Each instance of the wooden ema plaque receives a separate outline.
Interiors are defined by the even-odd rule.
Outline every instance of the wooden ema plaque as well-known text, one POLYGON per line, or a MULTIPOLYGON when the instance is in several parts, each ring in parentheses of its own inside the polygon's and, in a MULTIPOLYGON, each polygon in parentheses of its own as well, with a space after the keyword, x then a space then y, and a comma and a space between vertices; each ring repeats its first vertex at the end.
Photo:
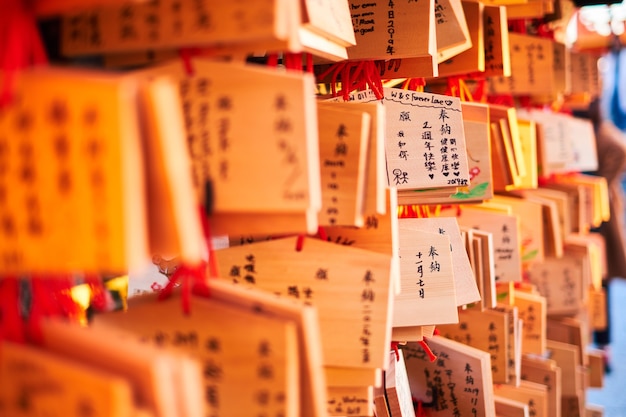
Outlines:
POLYGON ((95 325, 110 326, 134 333, 138 340, 154 345, 177 349, 186 352, 202 363, 204 378, 205 403, 209 413, 219 416, 241 415, 251 411, 281 413, 286 416, 299 416, 299 377, 298 341, 294 322, 264 316, 261 312, 246 311, 216 300, 193 297, 191 301, 191 312, 188 316, 182 310, 180 297, 172 297, 167 300, 156 302, 154 297, 144 296, 133 300, 127 312, 112 313, 98 316, 95 325))
POLYGON ((143 162, 135 102, 138 85, 129 78, 84 71, 53 69, 24 71, 18 77, 14 102, 0 112, 0 210, 2 221, 0 232, 0 274, 57 273, 75 271, 113 273, 125 273, 129 267, 144 262, 148 257, 148 242, 143 162))
POLYGON ((465 345, 439 336, 428 339, 428 345, 437 358, 434 362, 430 362, 429 358, 418 343, 410 342, 401 346, 404 355, 412 396, 428 405, 428 416, 448 416, 457 413, 461 415, 495 417, 492 376, 489 363, 489 353, 465 345))

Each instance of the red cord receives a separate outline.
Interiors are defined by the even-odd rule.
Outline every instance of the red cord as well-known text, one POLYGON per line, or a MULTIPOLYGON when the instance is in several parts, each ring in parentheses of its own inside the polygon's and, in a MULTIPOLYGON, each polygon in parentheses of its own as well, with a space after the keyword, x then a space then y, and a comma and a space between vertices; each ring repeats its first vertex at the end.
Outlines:
POLYGON ((419 343, 427 355, 428 355, 430 362, 432 362, 436 361, 437 357, 432 351, 428 345, 425 337, 423 340, 419 342, 419 343))
POLYGON ((400 360, 399 351, 399 342, 392 341, 391 344, 391 348, 394 352, 396 357, 396 361, 398 361, 400 360))
POLYGON ((303 248, 305 236, 304 234, 299 234, 301 235, 298 235, 296 243, 296 248, 295 248, 297 252, 301 252, 303 248))

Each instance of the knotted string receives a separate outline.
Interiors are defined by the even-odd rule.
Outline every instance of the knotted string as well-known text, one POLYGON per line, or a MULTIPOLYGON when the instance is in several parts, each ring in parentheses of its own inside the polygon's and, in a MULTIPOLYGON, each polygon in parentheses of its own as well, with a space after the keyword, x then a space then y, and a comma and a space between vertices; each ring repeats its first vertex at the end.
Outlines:
POLYGON ((333 97, 342 96, 345 101, 349 100, 349 95, 354 91, 358 91, 367 89, 371 89, 377 99, 381 100, 384 96, 383 86, 379 70, 374 61, 343 61, 332 65, 318 75, 318 83, 330 77, 331 91, 333 97), (341 91, 337 93, 337 84, 341 82, 341 91))

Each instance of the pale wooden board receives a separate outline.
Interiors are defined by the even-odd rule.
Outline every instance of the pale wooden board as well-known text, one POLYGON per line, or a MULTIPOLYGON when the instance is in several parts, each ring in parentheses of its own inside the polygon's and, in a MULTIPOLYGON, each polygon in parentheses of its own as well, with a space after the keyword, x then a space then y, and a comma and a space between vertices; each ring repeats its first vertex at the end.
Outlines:
POLYGON ((494 388, 494 394, 500 396, 525 403, 528 405, 528 409, 529 415, 534 415, 537 417, 552 417, 548 414, 547 399, 547 387, 544 385, 526 381, 522 381, 519 387, 515 387, 510 385, 496 385, 494 388))
POLYGON ((471 47, 467 50, 462 52, 439 63, 439 77, 446 76, 459 75, 476 72, 483 72, 485 69, 485 45, 484 41, 485 37, 484 28, 484 4, 481 2, 467 1, 462 1, 462 7, 468 27, 470 37, 471 47))
POLYGON ((579 365, 588 366, 587 357, 585 353, 586 347, 590 344, 588 333, 589 335, 588 327, 586 322, 577 318, 571 317, 550 317, 547 322, 547 339, 573 345, 578 347, 579 354, 577 359, 579 365))
POLYGON ((541 262, 545 257, 543 238, 542 208, 541 204, 522 199, 501 196, 497 196, 493 200, 498 203, 507 205, 511 207, 513 213, 517 215, 520 221, 520 237, 522 244, 522 261, 530 263, 533 262, 541 262))
POLYGON ((326 399, 326 381, 323 367, 318 314, 315 308, 304 304, 296 300, 277 297, 264 291, 247 288, 221 280, 212 280, 210 285, 212 298, 243 309, 271 317, 276 317, 292 321, 298 326, 299 359, 300 369, 300 386, 301 416, 306 417, 321 417, 325 415, 326 399))
POLYGON ((323 35, 344 46, 357 44, 353 28, 348 0, 302 0, 303 26, 323 35))
MULTIPOLYGON (((384 100, 386 111, 386 137, 385 144, 387 159, 387 173, 389 184, 399 190, 444 187, 465 186, 469 184, 469 171, 467 159, 467 153, 460 100, 454 97, 395 89, 384 88, 384 100)), ((363 92, 352 93, 349 99, 361 102, 370 102, 378 100, 370 89, 363 92)))
POLYGON ((548 39, 514 33, 509 33, 510 44, 511 76, 491 78, 489 82, 489 89, 492 93, 501 94, 509 93, 515 95, 556 95, 559 91, 557 87, 554 72, 554 60, 553 41, 548 39))
POLYGON ((394 299, 393 327, 398 327, 428 325, 450 323, 456 323, 458 318, 452 262, 452 254, 450 248, 450 238, 446 235, 420 232, 400 227, 400 257, 401 291, 394 299))
POLYGON ((400 341, 404 342, 409 341, 419 341, 423 340, 423 326, 407 326, 403 327, 392 327, 392 341, 400 341))
MULTIPOLYGON (((547 340, 547 348, 549 351, 552 359, 556 362, 562 373, 562 393, 563 397, 572 396, 576 396, 579 389, 582 383, 577 372, 577 367, 580 353, 577 346, 550 340, 547 340)), ((567 415, 565 409, 562 409, 564 415, 567 415)))
POLYGON ((84 327, 58 320, 46 320, 41 323, 44 348, 50 352, 113 374, 125 379, 132 384, 137 405, 152 410, 156 416, 164 417, 177 416, 204 417, 203 393, 201 389, 202 376, 200 364, 172 351, 165 351, 140 343, 124 333, 100 327, 84 327), (192 384, 184 384, 186 398, 179 402, 172 393, 176 391, 176 383, 181 384, 175 378, 175 367, 178 371, 192 367, 192 372, 185 372, 183 380, 192 382, 192 384), (195 407, 184 410, 180 402, 193 403, 195 407))
POLYGON ((460 225, 466 227, 476 228, 493 234, 495 280, 499 282, 522 281, 522 276, 521 255, 520 251, 521 241, 519 235, 519 218, 515 215, 508 215, 494 212, 489 210, 481 209, 481 206, 472 206, 468 205, 463 207, 460 214, 457 218, 460 225))
POLYGON ((528 404, 518 401, 496 395, 494 395, 496 414, 499 417, 529 417, 528 404))
POLYGON ((452 250, 452 261, 457 305, 463 305, 480 301, 481 295, 478 290, 468 257, 461 239, 461 233, 459 227, 458 219, 454 217, 432 217, 430 218, 403 218, 398 220, 399 228, 414 230, 418 232, 438 233, 449 237, 452 250))
POLYGON ((173 297, 156 303, 153 297, 139 297, 133 299, 128 311, 99 315, 93 325, 111 326, 134 333, 138 340, 158 346, 164 346, 186 352, 201 362, 204 370, 204 389, 214 393, 205 397, 207 411, 227 414, 248 412, 252 410, 272 410, 291 416, 300 415, 299 392, 299 374, 298 342, 295 324, 291 321, 268 317, 259 312, 241 309, 220 301, 195 297, 191 299, 191 314, 187 315, 183 312, 180 297, 173 297), (260 399, 259 389, 268 395, 260 399), (214 321, 215 316, 223 319, 214 321), (233 328, 241 329, 234 333, 233 328))
POLYGON ((538 185, 537 146, 537 127, 535 122, 530 120, 523 120, 518 118, 517 122, 520 139, 521 148, 523 156, 523 162, 526 174, 521 177, 521 188, 528 189, 536 189, 538 185))
POLYGON ((22 71, 14 84, 15 101, 4 109, 0 122, 0 146, 3 150, 1 159, 5 174, 0 176, 0 189, 5 191, 0 207, 4 220, 3 235, 0 241, 0 273, 7 274, 42 273, 48 274, 75 271, 99 273, 125 273, 129 267, 141 265, 148 259, 148 243, 143 161, 136 105, 136 82, 128 78, 92 71, 50 68, 22 71))
POLYGON ((541 384, 546 385, 548 394, 547 396, 548 416, 560 417, 562 415, 561 411, 561 390, 562 380, 561 369, 557 366, 555 361, 537 356, 533 355, 525 355, 522 359, 522 380, 528 381, 541 384))
POLYGON ((373 416, 373 387, 363 386, 359 387, 329 387, 328 391, 327 416, 351 416, 360 417, 364 416, 368 417, 373 416))
POLYGON ((547 320, 546 301, 544 297, 526 293, 519 291, 515 291, 513 305, 517 306, 519 310, 519 318, 523 320, 522 349, 522 353, 532 353, 541 355, 545 352, 546 346, 546 324, 547 320))
POLYGON ((290 30, 300 23, 289 22, 288 2, 280 0, 247 1, 232 3, 217 3, 209 1, 194 2, 190 0, 179 1, 167 0, 154 4, 148 4, 99 6, 64 16, 62 27, 62 52, 67 55, 78 55, 141 50, 150 48, 157 49, 174 48, 190 45, 218 46, 231 44, 256 43, 265 42, 269 45, 281 42, 285 50, 293 34, 290 30))
POLYGON ((507 321, 508 339, 507 349, 509 360, 508 364, 509 380, 511 385, 518 386, 521 380, 521 361, 522 357, 521 346, 521 339, 520 322, 518 315, 518 308, 510 305, 499 303, 494 310, 505 313, 507 316, 507 321))
POLYGON ((485 77, 492 77, 497 76, 508 77, 511 75, 510 43, 509 36, 506 7, 499 5, 493 5, 485 3, 483 19, 485 38, 484 42, 485 46, 485 77))
POLYGON ((194 182, 200 201, 204 203, 206 198, 206 181, 213 181, 212 207, 215 212, 300 212, 321 207, 321 183, 319 165, 318 131, 314 97, 310 93, 314 87, 312 75, 278 71, 258 66, 216 62, 199 58, 192 60, 193 75, 186 75, 181 60, 139 72, 138 76, 151 77, 166 75, 173 77, 178 81, 194 175, 194 182), (267 140, 257 140, 260 134, 267 140), (236 123, 243 120, 247 123, 236 123))
POLYGON ((463 125, 466 142, 466 147, 470 179, 469 185, 460 187, 419 190, 407 190, 399 193, 399 200, 401 204, 441 204, 445 205, 452 204, 479 202, 493 197, 493 189, 489 117, 488 109, 486 105, 478 103, 462 102, 463 125))
POLYGON ((508 348, 509 342, 509 318, 507 313, 490 310, 481 311, 476 309, 468 309, 459 311, 459 323, 452 325, 443 325, 437 326, 442 336, 473 347, 489 353, 491 360, 492 381, 497 384, 509 383, 509 359, 509 352, 508 348))
POLYGON ((583 268, 585 267, 583 259, 567 255, 560 259, 556 258, 545 258, 543 262, 534 264, 527 270, 529 281, 537 286, 538 290, 546 299, 547 314, 575 314, 582 308, 586 294, 587 289, 584 285, 583 268))
POLYGON ((52 412, 56 414, 71 417, 80 417, 87 411, 123 417, 133 417, 134 410, 132 387, 128 381, 120 377, 77 362, 62 358, 29 346, 17 345, 4 341, 0 346, 0 382, 2 386, 0 393, 0 402, 5 409, 0 408, 4 415, 14 416, 25 415, 22 404, 27 403, 27 415, 41 415, 52 412))
POLYGON ((318 216, 318 223, 323 226, 332 225, 338 225, 364 227, 364 214, 365 188, 368 157, 368 144, 370 135, 371 119, 370 114, 357 109, 335 108, 318 105, 318 121, 321 183, 322 187, 322 206, 318 216))
POLYGON ((177 255, 182 262, 198 264, 206 253, 206 245, 198 212, 198 200, 193 188, 191 169, 191 162, 187 148, 185 131, 181 106, 176 83, 170 79, 161 78, 142 84, 140 91, 140 107, 143 132, 144 150, 146 158, 150 245, 151 254, 177 255))
POLYGON ((318 106, 327 106, 359 110, 366 112, 370 115, 371 121, 369 141, 367 154, 366 191, 365 195, 364 212, 368 214, 385 214, 387 209, 387 205, 385 197, 387 185, 385 153, 384 147, 385 137, 385 108, 381 102, 358 103, 353 101, 344 102, 338 97, 327 101, 318 102, 318 106))
POLYGON ((407 417, 413 417, 415 414, 407 372, 404 357, 403 351, 399 348, 398 355, 393 351, 389 353, 389 364, 386 371, 385 386, 387 400, 390 412, 392 416, 407 417))
POLYGON ((489 354, 480 350, 468 346, 439 336, 428 339, 428 345, 432 351, 438 358, 435 362, 431 362, 419 343, 411 342, 401 346, 403 351, 412 395, 418 400, 428 403, 432 401, 433 386, 444 393, 435 400, 434 408, 429 409, 429 416, 448 416, 457 408, 461 415, 472 414, 471 410, 475 407, 478 416, 495 417, 495 408, 493 399, 494 391, 489 362, 489 354), (450 400, 453 394, 458 400, 456 407, 450 400))
POLYGON ((467 50, 472 47, 472 42, 463 6, 460 0, 435 0, 435 21, 437 45, 437 54, 438 62, 440 63, 467 50))
POLYGON ((403 2, 379 3, 374 3, 363 0, 350 0, 350 9, 357 45, 348 48, 348 56, 350 60, 408 58, 428 56, 435 57, 437 52, 435 43, 436 35, 434 12, 434 0, 407 3, 403 2), (391 24, 395 31, 386 30, 391 24), (420 25, 415 25, 416 21, 420 21, 420 25))
POLYGON ((494 258, 495 254, 493 242, 493 236, 491 233, 475 229, 473 232, 473 238, 479 242, 477 242, 480 247, 481 265, 482 274, 478 278, 483 280, 482 289, 482 304, 488 308, 494 308, 497 302, 496 291, 495 292, 496 286, 495 263, 494 258))
POLYGON ((390 342, 391 298, 395 292, 390 273, 391 256, 353 247, 342 246, 312 238, 305 238, 300 252, 296 250, 297 236, 219 250, 216 254, 222 279, 235 281, 246 286, 251 286, 287 297, 298 298, 317 307, 319 313, 322 345, 324 354, 324 365, 369 368, 384 368, 386 353, 390 342))

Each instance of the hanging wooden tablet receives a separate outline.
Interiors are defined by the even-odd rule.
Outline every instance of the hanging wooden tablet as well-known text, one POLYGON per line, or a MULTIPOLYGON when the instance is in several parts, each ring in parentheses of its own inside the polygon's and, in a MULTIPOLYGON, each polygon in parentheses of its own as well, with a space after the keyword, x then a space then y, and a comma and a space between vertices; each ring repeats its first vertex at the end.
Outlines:
POLYGON ((496 411, 496 415, 502 417, 529 417, 528 404, 518 401, 512 400, 508 398, 496 395, 494 395, 495 407, 496 411))
POLYGON ((220 301, 192 296, 189 315, 183 312, 179 295, 159 302, 152 295, 133 298, 127 312, 111 313, 97 316, 94 325, 110 326, 134 333, 137 339, 149 344, 182 350, 200 361, 204 370, 204 400, 208 412, 218 415, 238 415, 249 411, 280 413, 290 417, 300 415, 299 388, 300 377, 298 351, 299 347, 295 323, 279 318, 270 318, 259 312, 238 308, 220 301))
POLYGON ((492 77, 499 76, 506 77, 511 77, 511 61, 509 36, 506 7, 505 6, 493 5, 486 3, 484 9, 484 31, 485 37, 484 41, 485 53, 485 77, 492 77))
POLYGON ((519 185, 519 177, 516 177, 513 168, 513 166, 510 162, 505 145, 505 140, 503 132, 499 122, 494 123, 490 123, 490 130, 489 135, 490 141, 491 159, 493 166, 493 187, 495 191, 504 191, 516 187, 516 180, 519 185))
POLYGON ((604 360, 604 351, 600 349, 586 349, 587 360, 589 372, 589 388, 603 388, 604 386, 605 367, 604 360))
MULTIPOLYGON (((440 187, 464 186, 469 184, 469 176, 460 102, 458 98, 396 89, 385 88, 387 173, 389 184, 401 190, 440 187)), ((374 101, 371 92, 354 94, 356 101, 374 101)))
POLYGON ((332 416, 336 416, 373 417, 373 387, 346 387, 330 388, 328 393, 327 410, 327 415, 332 416))
POLYGON ((546 13, 547 15, 546 6, 546 2, 543 0, 530 0, 524 3, 507 5, 507 19, 522 19, 543 18, 546 13))
POLYGON ((186 416, 203 417, 205 413, 202 388, 202 370, 199 362, 174 352, 161 350, 138 342, 125 333, 100 327, 87 328, 57 320, 46 320, 41 323, 45 349, 53 353, 126 379, 132 384, 137 405, 150 410, 158 417, 186 416), (184 396, 177 397, 177 385, 184 387, 184 396), (180 379, 176 379, 176 373, 182 374, 180 379))
POLYGON ((578 347, 579 354, 577 358, 578 364, 584 366, 588 366, 587 357, 585 352, 586 348, 589 344, 589 333, 586 318, 584 321, 571 317, 550 317, 547 322, 547 336, 548 340, 570 344, 578 347))
POLYGON ((367 154, 366 186, 364 208, 364 212, 368 214, 385 214, 387 209, 386 192, 387 185, 385 151, 385 108, 380 101, 365 103, 360 103, 353 101, 344 102, 342 98, 338 97, 327 101, 318 101, 318 106, 327 106, 357 110, 365 112, 369 114, 371 123, 367 154))
POLYGON ((587 403, 586 405, 585 403, 585 412, 584 416, 587 417, 604 417, 604 407, 600 405, 591 404, 587 403))
POLYGON ((411 2, 396 2, 374 3, 363 0, 350 0, 350 9, 357 45, 348 48, 348 57, 352 60, 385 60, 407 58, 424 58, 432 60, 432 66, 436 66, 436 56, 437 52, 436 37, 434 0, 411 2), (416 21, 420 21, 420 25, 415 25, 416 21))
POLYGON ((291 297, 316 306, 319 312, 322 343, 324 351, 324 365, 333 366, 367 368, 383 368, 386 363, 386 351, 390 343, 390 317, 391 301, 394 291, 390 277, 391 256, 366 250, 344 246, 311 238, 305 239, 300 250, 297 250, 297 236, 219 250, 217 254, 221 278, 286 296, 291 297))
POLYGON ((524 324, 519 320, 518 313, 518 308, 499 302, 494 310, 503 313, 507 315, 507 324, 508 338, 507 349, 509 361, 508 364, 509 384, 516 386, 518 387, 521 379, 522 339, 522 335, 521 324, 524 324))
POLYGON ((556 205, 557 211, 557 215, 563 241, 569 234, 573 233, 573 229, 570 210, 567 193, 562 191, 554 190, 543 187, 529 190, 524 190, 524 194, 529 195, 536 196, 553 201, 556 205))
POLYGON ((395 297, 394 304, 393 327, 400 327, 445 324, 458 322, 456 294, 450 240, 449 236, 436 233, 430 233, 420 232, 400 226, 400 253, 401 293, 395 297))
POLYGON ((496 305, 496 294, 495 289, 496 285, 495 262, 495 253, 493 241, 493 234, 491 233, 480 230, 473 230, 473 238, 476 244, 480 249, 477 253, 480 257, 480 267, 481 273, 476 279, 482 279, 482 291, 481 296, 483 305, 487 308, 494 308, 496 305))
POLYGON ((509 355, 508 346, 509 331, 508 324, 509 318, 507 313, 488 309, 484 311, 473 309, 459 310, 459 323, 451 325, 440 325, 438 328, 442 336, 473 347, 489 353, 491 360, 491 367, 493 382, 497 384, 504 383, 509 383, 509 355))
POLYGON ((513 211, 514 214, 518 216, 520 223, 520 233, 522 262, 539 262, 543 260, 544 256, 544 245, 542 215, 542 208, 541 204, 523 199, 499 196, 493 198, 497 203, 509 205, 513 211))
POLYGON ((269 48, 276 50, 289 50, 293 47, 297 47, 297 29, 301 23, 300 3, 281 0, 272 0, 263 2, 247 1, 232 3, 216 3, 208 1, 176 0, 167 0, 155 3, 104 5, 64 16, 62 23, 62 51, 66 56, 91 55, 106 52, 136 51, 146 49, 156 49, 177 48, 191 45, 213 47, 228 45, 240 46, 250 43, 247 53, 269 48))
POLYGON ((604 330, 608 327, 607 300, 607 292, 603 289, 597 290, 591 289, 589 294, 590 312, 590 327, 594 330, 604 330))
POLYGON ((545 188, 561 192, 566 196, 566 205, 569 215, 572 233, 586 233, 589 227, 585 224, 587 216, 586 211, 588 210, 584 203, 587 194, 585 188, 579 185, 565 183, 548 183, 544 185, 545 188))
POLYGON ((597 57, 590 53, 573 51, 569 50, 569 59, 570 65, 568 69, 571 82, 570 94, 576 94, 583 93, 593 97, 595 92, 597 89, 597 80, 594 80, 594 69, 597 74, 597 57))
POLYGON ((450 238, 454 283, 457 305, 460 306, 476 302, 480 300, 481 296, 476 285, 475 277, 471 269, 470 263, 462 241, 458 222, 456 217, 444 217, 416 218, 403 218, 398 220, 399 227, 403 229, 413 230, 418 233, 422 233, 446 235, 450 238))
POLYGON ((201 262, 206 251, 206 245, 202 232, 202 227, 197 208, 199 204, 197 196, 193 189, 191 163, 187 147, 182 111, 177 86, 172 79, 162 78, 142 83, 140 91, 140 110, 146 159, 150 244, 151 253, 165 255, 178 256, 182 262, 194 264, 201 262))
POLYGON ((300 371, 300 393, 299 397, 301 402, 300 415, 304 417, 320 417, 325 415, 327 397, 325 375, 322 366, 322 350, 318 314, 316 308, 291 299, 277 297, 264 291, 247 288, 222 280, 211 280, 211 298, 257 314, 261 314, 270 318, 277 318, 294 322, 297 327, 297 336, 300 347, 298 351, 300 371))
MULTIPOLYGON (((310 74, 284 73, 258 66, 219 63, 195 58, 191 64, 194 69, 194 75, 186 75, 180 61, 139 73, 147 77, 165 74, 178 78, 186 125, 188 144, 193 166, 195 186, 201 202, 207 200, 207 188, 212 188, 210 205, 215 213, 296 213, 307 216, 307 230, 317 228, 317 213, 321 205, 317 119, 314 97, 309 94, 313 89, 313 80, 310 74), (270 139, 263 141, 257 140, 258 134, 270 139), (246 120, 246 123, 234 123, 234 120, 246 120), (210 180, 212 187, 206 186, 210 180)), ((272 224, 267 224, 269 234, 272 224)))
POLYGON ((302 18, 303 22, 302 27, 309 29, 321 35, 329 38, 343 46, 355 45, 356 41, 350 14, 349 2, 345 0, 338 1, 330 0, 317 1, 311 0, 301 0, 302 6, 302 18))
POLYGON ((528 409, 529 415, 534 415, 537 417, 547 417, 551 415, 548 414, 547 399, 548 394, 546 385, 526 381, 522 381, 519 387, 504 384, 494 386, 494 395, 500 396, 524 403, 528 405, 528 409))
POLYGON ((523 321, 522 348, 522 353, 531 353, 541 355, 545 352, 546 346, 546 324, 547 320, 546 303, 545 297, 540 296, 519 291, 515 291, 513 303, 518 309, 519 318, 523 321))
POLYGON ((520 188, 527 189, 535 189, 538 187, 537 142, 537 127, 535 122, 531 120, 524 120, 518 118, 517 123, 520 141, 523 165, 525 174, 521 176, 521 181, 520 188))
POLYGON ((137 117, 136 99, 137 86, 133 79, 95 72, 49 68, 22 72, 16 81, 14 102, 2 110, 0 118, 0 210, 3 226, 0 230, 0 274, 56 273, 78 271, 91 272, 124 273, 131 267, 146 262, 148 249, 147 218, 145 199, 143 161, 137 117))
POLYGON ((561 369, 557 366, 555 361, 537 356, 533 355, 525 355, 522 359, 522 378, 523 380, 545 385, 547 388, 547 399, 548 415, 558 417, 562 415, 561 410, 561 388, 562 380, 561 369))
POLYGON ((465 137, 470 180, 469 185, 457 187, 453 189, 448 188, 419 190, 406 190, 399 192, 399 201, 403 204, 441 204, 446 205, 451 204, 477 202, 491 198, 493 194, 492 170, 489 117, 488 107, 484 104, 468 102, 462 102, 463 126, 465 137))
POLYGON ((490 210, 481 209, 480 206, 475 207, 469 206, 464 206, 458 218, 459 224, 463 226, 483 230, 493 234, 495 279, 497 282, 522 281, 521 255, 520 251, 521 241, 519 235, 519 218, 514 215, 508 215, 494 212, 490 210))
POLYGON ((489 354, 461 343, 438 336, 428 339, 428 345, 437 358, 433 363, 418 343, 412 342, 400 346, 404 354, 411 392, 414 398, 433 405, 429 410, 429 416, 447 416, 454 413, 495 417, 495 411, 493 398, 494 388, 491 375, 489 354))
POLYGON ((511 68, 511 76, 505 77, 492 78, 489 83, 490 92, 496 94, 530 95, 534 95, 547 99, 552 99, 558 94, 563 92, 563 82, 555 73, 555 65, 558 67, 556 73, 564 74, 565 68, 565 60, 564 45, 555 45, 555 41, 540 37, 511 33, 509 36, 510 40, 511 68), (557 49, 557 58, 555 62, 555 49, 557 49))
POLYGON ((318 223, 323 226, 332 225, 354 226, 359 227, 364 226, 364 214, 365 186, 368 157, 367 152, 370 135, 371 119, 370 114, 355 109, 351 110, 318 105, 318 110, 321 185, 322 185, 322 206, 318 216, 318 223))
MULTIPOLYGON (((562 396, 564 401, 568 397, 576 397, 582 387, 582 381, 577 371, 578 360, 580 354, 577 346, 549 340, 547 343, 547 347, 550 353, 550 358, 556 362, 562 373, 562 396)), ((564 415, 569 415, 564 402, 563 405, 562 411, 564 415)))
POLYGON ((467 50, 472 47, 472 42, 470 36, 468 25, 461 1, 462 0, 435 0, 435 22, 437 45, 437 61, 440 63, 467 50))
POLYGON ((462 6, 469 32, 471 47, 467 50, 445 60, 439 63, 439 77, 455 75, 461 75, 476 72, 483 72, 485 69, 485 45, 484 41, 485 37, 484 28, 484 4, 481 2, 467 1, 462 1, 462 6))
POLYGON ((528 275, 529 281, 537 286, 538 290, 546 299, 547 314, 576 314, 582 307, 584 296, 583 294, 586 290, 584 286, 583 269, 585 266, 582 259, 571 256, 565 256, 561 258, 545 258, 543 262, 531 265, 528 271, 528 275))
POLYGON ((508 162, 511 166, 514 178, 513 179, 516 186, 521 185, 521 177, 527 175, 526 169, 520 136, 518 122, 518 114, 516 108, 499 105, 489 105, 490 119, 491 124, 497 122, 502 132, 502 137, 505 151, 508 162))
POLYGON ((392 417, 390 413, 388 405, 384 386, 382 387, 374 387, 374 415, 377 417, 392 417))
POLYGON ((133 417, 135 408, 131 383, 122 378, 75 361, 68 360, 29 346, 12 344, 5 341, 0 344, 0 381, 2 385, 0 392, 0 403, 4 409, 0 408, 6 416, 38 416, 52 413, 70 417, 80 417, 93 412, 122 417, 133 417))
POLYGON ((386 371, 385 388, 387 400, 390 412, 392 416, 409 417, 414 417, 415 413, 408 378, 403 352, 400 348, 397 353, 393 351, 389 353, 389 364, 386 371))

